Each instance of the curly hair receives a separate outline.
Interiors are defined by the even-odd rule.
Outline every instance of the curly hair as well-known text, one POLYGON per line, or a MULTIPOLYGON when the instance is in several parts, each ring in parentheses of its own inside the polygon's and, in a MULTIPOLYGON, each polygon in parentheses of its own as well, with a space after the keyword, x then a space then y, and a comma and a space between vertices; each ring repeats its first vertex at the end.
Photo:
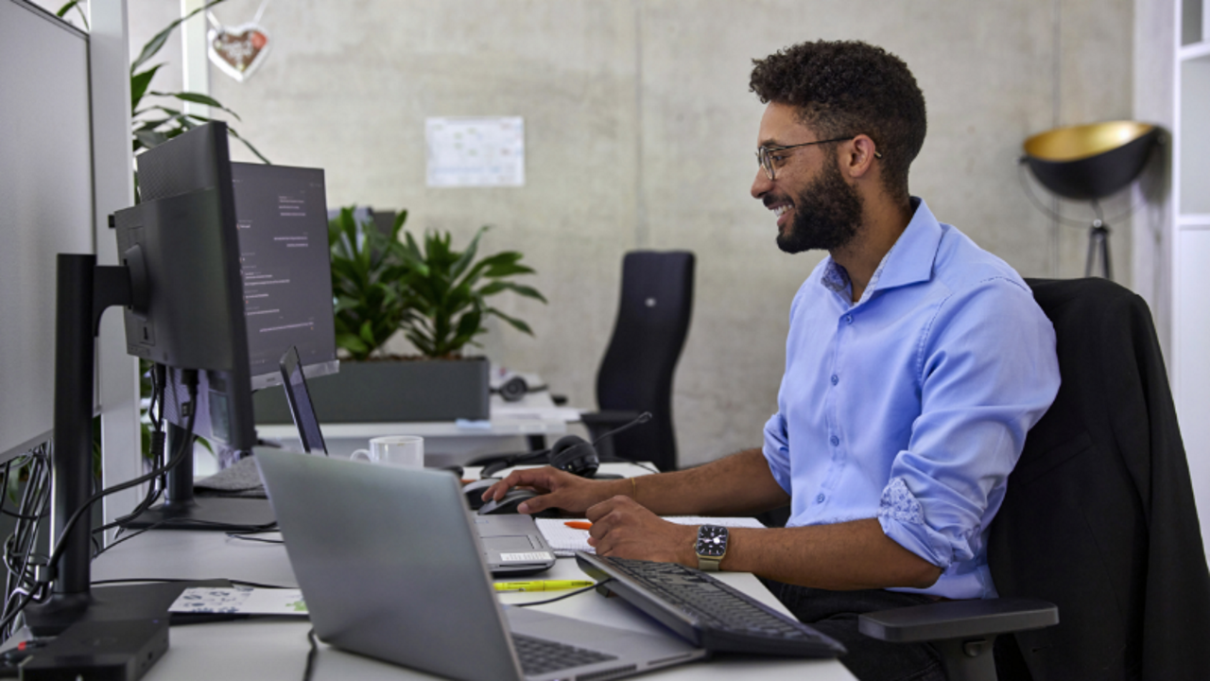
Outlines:
POLYGON ((775 102, 796 107, 803 122, 813 126, 825 137, 867 134, 882 154, 884 186, 897 201, 906 202, 908 198, 908 174, 910 166, 922 147, 927 127, 924 97, 908 67, 900 58, 878 47, 857 41, 817 41, 800 43, 762 59, 755 59, 749 87, 764 103, 775 102))

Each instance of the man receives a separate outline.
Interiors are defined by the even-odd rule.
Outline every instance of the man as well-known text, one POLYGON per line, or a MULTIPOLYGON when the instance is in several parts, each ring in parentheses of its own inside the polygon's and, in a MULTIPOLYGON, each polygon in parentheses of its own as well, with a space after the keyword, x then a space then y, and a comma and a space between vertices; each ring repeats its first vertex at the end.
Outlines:
POLYGON ((822 248, 830 253, 803 283, 791 306, 785 372, 778 398, 778 411, 764 426, 764 445, 697 468, 629 480, 589 481, 549 468, 514 472, 484 494, 497 499, 510 487, 524 484, 545 492, 519 509, 530 513, 554 506, 593 520, 590 543, 603 555, 710 566, 698 553, 698 528, 669 524, 658 515, 742 515, 790 505, 787 528, 730 530, 720 569, 755 572, 798 617, 846 644, 845 664, 861 679, 942 679, 938 658, 930 646, 882 644, 856 632, 856 614, 950 598, 988 598, 997 595, 986 562, 986 536, 1028 431, 1052 403, 1059 384, 1053 329, 1017 272, 950 226, 938 223, 922 200, 908 195, 908 168, 923 144, 926 126, 924 99, 905 63, 883 50, 861 42, 802 43, 755 62, 750 88, 767 104, 758 135, 759 168, 750 192, 776 215, 779 248, 790 253, 822 248))

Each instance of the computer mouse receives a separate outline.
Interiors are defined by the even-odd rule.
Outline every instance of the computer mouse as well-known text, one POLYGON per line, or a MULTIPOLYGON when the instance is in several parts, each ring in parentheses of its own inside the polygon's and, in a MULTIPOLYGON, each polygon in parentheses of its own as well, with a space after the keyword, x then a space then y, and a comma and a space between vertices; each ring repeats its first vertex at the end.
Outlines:
POLYGON ((500 478, 490 477, 468 483, 462 487, 468 506, 473 510, 479 509, 484 503, 482 496, 485 491, 491 486, 500 480, 500 478))
POLYGON ((489 501, 483 504, 478 510, 479 515, 502 514, 513 514, 518 513, 517 507, 520 503, 539 495, 535 491, 527 489, 515 488, 508 491, 503 498, 498 501, 489 501))

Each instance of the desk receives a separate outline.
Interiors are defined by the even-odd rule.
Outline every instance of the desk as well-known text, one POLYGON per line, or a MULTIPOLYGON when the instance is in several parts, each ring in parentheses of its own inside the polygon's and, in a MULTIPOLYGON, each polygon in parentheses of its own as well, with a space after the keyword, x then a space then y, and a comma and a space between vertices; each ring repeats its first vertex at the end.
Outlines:
MULTIPOLYGON (((297 587, 284 546, 227 538, 224 533, 195 531, 150 531, 112 548, 92 563, 92 580, 139 578, 207 579, 226 578, 279 586, 297 587)), ((145 678, 149 681, 217 678, 295 681, 301 678, 309 645, 306 639, 309 622, 262 619, 225 623, 172 627, 170 650, 145 678)), ((706 663, 692 663, 642 677, 674 680, 752 678, 803 681, 854 681, 848 671, 837 660, 794 660, 760 657, 726 657, 706 663)), ((559 614, 617 627, 642 631, 657 631, 658 625, 620 599, 606 599, 591 591, 540 608, 559 614)), ((314 679, 389 679, 432 678, 423 674, 321 645, 314 679)), ((719 578, 786 614, 786 609, 751 574, 719 573, 719 578)), ((584 579, 573 558, 560 558, 551 570, 534 579, 584 579)), ((500 593, 503 603, 543 600, 557 593, 500 593)), ((631 464, 604 464, 604 470, 625 475, 642 475, 647 471, 631 464)), ((478 470, 467 470, 474 477, 478 470)))
MULTIPOLYGON (((416 435, 426 438, 426 466, 439 467, 463 463, 476 456, 487 454, 525 451, 529 448, 526 439, 530 436, 559 436, 568 433, 567 423, 579 420, 579 412, 574 409, 556 407, 546 391, 528 394, 518 402, 506 402, 498 395, 491 395, 491 419, 487 421, 469 422, 329 423, 320 424, 330 454, 348 456, 356 449, 365 448, 369 438, 393 435, 416 435)), ((293 424, 257 425, 259 437, 281 441, 288 448, 298 449, 297 430, 293 424)))
MULTIPOLYGON (((170 650, 144 679, 150 681, 205 679, 254 679, 258 681, 296 681, 301 678, 308 649, 306 634, 311 625, 304 621, 267 619, 172 627, 170 650)), ((152 531, 115 547, 98 558, 93 565, 93 580, 139 577, 201 579, 223 577, 284 586, 297 586, 283 546, 231 539, 220 533, 179 531, 169 532, 152 531)), ((803 681, 854 681, 846 669, 836 660, 792 660, 772 658, 730 657, 709 662, 684 665, 641 677, 664 680, 716 679, 729 681, 751 678, 803 681)), ((659 626, 620 599, 607 599, 591 591, 541 608, 557 613, 616 627, 652 632, 659 626)), ((425 679, 431 676, 321 645, 314 679, 425 679)), ((750 574, 721 573, 720 578, 785 613, 784 607, 750 574)), ((584 579, 573 559, 563 558, 542 579, 584 579)), ((499 598, 506 603, 546 599, 554 594, 532 593, 502 593, 499 598)))

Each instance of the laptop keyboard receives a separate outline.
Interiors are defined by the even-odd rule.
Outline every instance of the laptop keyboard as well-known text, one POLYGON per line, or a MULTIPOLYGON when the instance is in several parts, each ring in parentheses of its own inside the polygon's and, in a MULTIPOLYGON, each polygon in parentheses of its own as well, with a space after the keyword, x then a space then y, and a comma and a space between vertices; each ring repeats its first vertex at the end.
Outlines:
POLYGON ((538 675, 569 668, 617 659, 615 656, 542 639, 513 634, 513 639, 525 676, 538 675))

